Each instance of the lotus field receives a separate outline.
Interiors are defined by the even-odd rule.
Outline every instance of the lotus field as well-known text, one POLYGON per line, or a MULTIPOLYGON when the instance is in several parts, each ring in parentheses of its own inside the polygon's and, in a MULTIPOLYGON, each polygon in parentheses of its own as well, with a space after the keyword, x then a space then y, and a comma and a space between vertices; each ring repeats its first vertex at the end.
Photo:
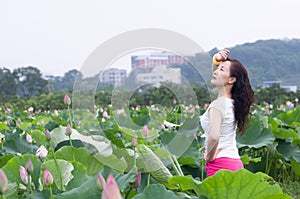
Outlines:
POLYGON ((1 141, 0 172, 0 193, 2 198, 96 198, 111 199, 122 198, 126 199, 191 198, 244 198, 268 198, 272 199, 299 198, 299 189, 291 195, 284 185, 300 182, 300 105, 288 103, 276 108, 268 104, 261 106, 256 106, 252 113, 248 131, 242 136, 237 136, 239 151, 245 168, 236 172, 221 170, 215 176, 207 178, 204 167, 203 152, 204 134, 199 122, 199 117, 206 109, 207 105, 197 105, 175 104, 170 107, 155 106, 143 107, 131 107, 130 110, 116 109, 111 106, 104 107, 96 104, 92 110, 72 110, 70 98, 66 95, 65 100, 66 108, 62 110, 40 111, 30 107, 25 110, 13 110, 3 106, 0 113, 0 137, 1 141))

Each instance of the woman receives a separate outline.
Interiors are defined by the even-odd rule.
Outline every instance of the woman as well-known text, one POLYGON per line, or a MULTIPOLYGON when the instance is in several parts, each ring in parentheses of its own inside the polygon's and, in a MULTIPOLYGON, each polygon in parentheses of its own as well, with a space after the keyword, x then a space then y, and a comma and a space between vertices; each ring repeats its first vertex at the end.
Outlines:
POLYGON ((204 158, 206 161, 207 176, 211 176, 221 169, 227 169, 233 171, 244 168, 239 156, 236 144, 236 134, 237 130, 241 135, 245 131, 248 120, 248 115, 250 111, 250 107, 254 102, 254 93, 251 87, 246 68, 237 60, 228 58, 229 50, 223 50, 213 56, 213 74, 211 82, 216 88, 218 93, 217 97, 209 106, 205 113, 201 117, 201 124, 205 132, 206 137, 205 144, 205 151, 204 158))

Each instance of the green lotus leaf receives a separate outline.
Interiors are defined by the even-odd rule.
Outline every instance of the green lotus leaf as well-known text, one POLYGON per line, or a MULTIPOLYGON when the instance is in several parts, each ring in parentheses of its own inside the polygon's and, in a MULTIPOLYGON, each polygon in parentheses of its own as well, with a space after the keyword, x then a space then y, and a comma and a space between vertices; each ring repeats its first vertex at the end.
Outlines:
POLYGON ((166 184, 168 184, 168 179, 172 177, 172 175, 170 172, 163 163, 154 152, 147 147, 146 145, 140 144, 136 146, 141 164, 138 164, 146 171, 144 172, 149 172, 153 178, 154 178, 161 183, 166 184))
POLYGON ((199 186, 201 190, 201 194, 211 199, 240 199, 238 198, 246 199, 250 199, 254 198, 259 199, 263 199, 269 197, 278 198, 291 198, 283 193, 280 187, 272 178, 265 174, 260 172, 254 174, 249 171, 245 169, 241 169, 236 172, 232 172, 228 170, 221 170, 217 172, 214 176, 206 178, 199 186))
POLYGON ((245 133, 241 136, 237 136, 237 144, 239 148, 245 147, 254 148, 259 148, 273 144, 273 143, 275 139, 274 134, 268 129, 261 127, 261 124, 259 120, 255 118, 253 118, 250 122, 249 127, 245 133))
POLYGON ((94 155, 95 158, 104 165, 108 166, 120 172, 124 172, 126 169, 128 164, 124 158, 119 159, 115 154, 113 154, 107 157, 107 156, 102 155, 98 153, 94 155))
POLYGON ((300 109, 298 106, 298 108, 290 110, 289 111, 278 114, 277 117, 279 119, 288 125, 292 124, 294 122, 300 122, 300 109))
POLYGON ((180 197, 176 196, 177 195, 173 192, 169 190, 165 190, 167 189, 161 184, 150 184, 150 185, 146 187, 142 193, 135 196, 131 199, 159 199, 157 198, 164 199, 180 199, 180 197))
POLYGON ((68 161, 72 161, 74 160, 81 163, 86 167, 88 176, 89 175, 93 175, 97 172, 103 168, 103 166, 96 158, 89 154, 89 153, 86 148, 80 147, 82 148, 73 148, 70 146, 65 146, 56 151, 55 154, 56 158, 59 159, 63 159, 68 161))
MULTIPOLYGON (((74 140, 80 140, 84 143, 91 145, 93 145, 101 155, 108 156, 112 154, 112 150, 110 141, 104 137, 102 136, 93 136, 95 135, 90 136, 86 136, 79 133, 76 129, 72 129, 71 139, 74 140)), ((61 142, 67 140, 69 140, 68 136, 65 135, 66 129, 66 127, 62 126, 59 127, 54 129, 50 132, 51 134, 51 140, 50 142, 53 147, 55 147, 61 142)))
POLYGON ((74 168, 72 171, 72 175, 73 177, 69 183, 67 184, 66 189, 67 190, 72 190, 74 188, 78 187, 87 180, 88 176, 87 174, 87 170, 85 166, 79 162, 75 161, 73 161, 71 162, 74 168))
POLYGON ((181 190, 185 191, 188 190, 193 190, 199 197, 201 194, 201 190, 199 186, 201 183, 201 182, 196 180, 191 176, 173 176, 173 177, 169 179, 169 183, 175 185, 180 185, 181 190))
POLYGON ((29 158, 31 159, 33 166, 34 169, 32 175, 31 173, 32 181, 37 188, 39 183, 38 180, 40 176, 40 169, 41 163, 39 159, 35 156, 31 154, 25 154, 23 155, 14 157, 9 160, 2 169, 6 174, 8 179, 11 183, 15 182, 19 183, 23 183, 22 179, 21 181, 20 173, 19 169, 20 165, 24 167, 25 169, 26 165, 26 164, 29 158))
POLYGON ((79 186, 67 192, 64 192, 55 196, 55 198, 60 199, 79 199, 88 198, 90 199, 95 198, 99 198, 101 197, 101 193, 97 186, 96 179, 97 179, 97 175, 90 177, 79 186))
POLYGON ((300 162, 300 150, 298 146, 294 145, 290 144, 292 143, 284 142, 280 142, 277 147, 277 151, 281 154, 284 155, 284 156, 286 160, 290 160, 291 157, 293 157, 296 162, 300 162))

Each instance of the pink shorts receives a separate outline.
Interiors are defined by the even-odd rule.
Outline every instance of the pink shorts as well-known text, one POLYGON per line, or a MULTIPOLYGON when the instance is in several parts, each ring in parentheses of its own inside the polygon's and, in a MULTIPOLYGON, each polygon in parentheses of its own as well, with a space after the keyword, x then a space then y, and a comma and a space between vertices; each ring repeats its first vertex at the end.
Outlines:
POLYGON ((245 168, 244 167, 241 160, 240 159, 236 159, 225 157, 219 157, 221 158, 216 158, 216 159, 210 162, 207 162, 206 165, 207 177, 214 175, 218 170, 223 169, 234 171, 236 171, 239 169, 245 168))

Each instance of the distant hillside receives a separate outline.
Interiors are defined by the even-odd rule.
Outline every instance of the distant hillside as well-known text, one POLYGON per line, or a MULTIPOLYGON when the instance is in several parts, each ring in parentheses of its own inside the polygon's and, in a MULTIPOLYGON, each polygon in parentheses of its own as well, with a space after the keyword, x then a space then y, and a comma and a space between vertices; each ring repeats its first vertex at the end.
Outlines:
MULTIPOLYGON (((275 80, 282 81, 282 84, 287 85, 296 85, 300 88, 300 39, 280 40, 270 39, 272 40, 259 40, 253 43, 247 43, 228 48, 231 52, 229 57, 235 58, 239 60, 248 68, 249 74, 252 84, 256 87, 264 81, 270 81, 275 80)), ((218 51, 217 49, 214 49, 209 52, 211 55, 218 51)))

